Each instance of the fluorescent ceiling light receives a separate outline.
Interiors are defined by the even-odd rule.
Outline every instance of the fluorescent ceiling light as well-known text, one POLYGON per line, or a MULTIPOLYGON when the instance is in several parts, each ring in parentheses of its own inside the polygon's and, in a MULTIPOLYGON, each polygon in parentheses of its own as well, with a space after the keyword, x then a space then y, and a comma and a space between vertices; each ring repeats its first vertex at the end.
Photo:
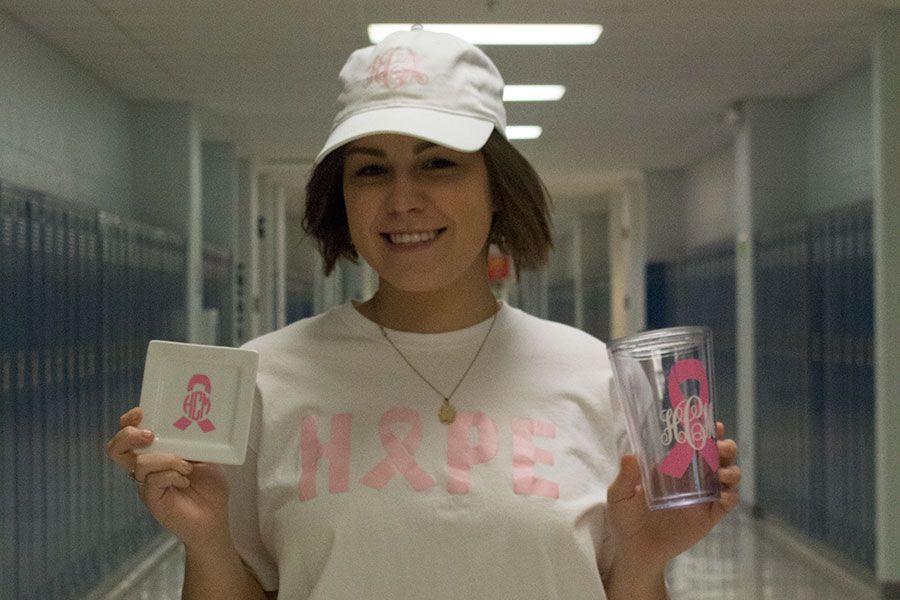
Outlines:
POLYGON ((506 135, 509 140, 518 140, 537 139, 542 133, 542 128, 539 126, 513 126, 511 125, 506 127, 506 135))
MULTIPOLYGON (((449 33, 478 45, 590 45, 596 42, 602 31, 601 25, 579 24, 427 24, 421 24, 427 30, 449 33)), ((408 31, 413 24, 391 23, 378 23, 368 25, 369 38, 373 44, 379 42, 391 33, 400 30, 408 31)))
POLYGON ((507 102, 516 101, 553 101, 560 100, 564 94, 566 90, 565 86, 559 85, 505 85, 503 92, 503 101, 507 102))

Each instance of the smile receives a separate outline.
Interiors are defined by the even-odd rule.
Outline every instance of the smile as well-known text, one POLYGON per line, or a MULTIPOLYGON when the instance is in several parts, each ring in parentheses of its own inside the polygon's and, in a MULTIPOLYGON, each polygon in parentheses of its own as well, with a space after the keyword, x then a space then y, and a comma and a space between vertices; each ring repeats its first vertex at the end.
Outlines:
POLYGON ((445 229, 444 228, 435 230, 419 232, 408 232, 383 234, 391 243, 397 245, 422 243, 430 241, 436 238, 445 229))

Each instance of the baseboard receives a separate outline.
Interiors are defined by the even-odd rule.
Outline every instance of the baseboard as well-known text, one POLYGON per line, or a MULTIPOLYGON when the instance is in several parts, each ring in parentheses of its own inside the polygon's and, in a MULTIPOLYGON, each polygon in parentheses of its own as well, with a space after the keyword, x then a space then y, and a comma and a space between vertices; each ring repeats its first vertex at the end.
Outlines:
POLYGON ((751 511, 752 515, 764 533, 774 541, 789 547, 794 551, 802 555, 811 562, 834 572, 840 572, 843 577, 865 586, 875 587, 877 583, 874 571, 859 563, 820 540, 813 538, 787 522, 773 515, 759 511, 751 511))
POLYGON ((880 597, 881 600, 900 600, 900 582, 891 582, 889 583, 881 583, 879 587, 880 597))
POLYGON ((168 534, 161 534, 130 559, 118 569, 104 578, 102 582, 83 598, 83 600, 117 600, 132 589, 142 582, 145 577, 164 560, 179 549, 179 540, 168 534))

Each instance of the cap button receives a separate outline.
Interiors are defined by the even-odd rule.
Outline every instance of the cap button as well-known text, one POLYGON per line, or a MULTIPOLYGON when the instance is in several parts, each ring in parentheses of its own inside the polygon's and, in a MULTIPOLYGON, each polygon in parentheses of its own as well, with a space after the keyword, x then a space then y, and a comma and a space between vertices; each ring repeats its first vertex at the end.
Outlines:
POLYGON ((423 25, 419 23, 416 23, 411 26, 411 31, 424 30, 424 29, 423 25))

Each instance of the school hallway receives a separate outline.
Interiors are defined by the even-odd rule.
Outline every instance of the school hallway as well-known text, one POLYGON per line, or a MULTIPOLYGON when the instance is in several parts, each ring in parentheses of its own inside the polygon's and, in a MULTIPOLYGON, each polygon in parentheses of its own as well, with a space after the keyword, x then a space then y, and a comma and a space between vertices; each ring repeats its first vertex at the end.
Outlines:
MULTIPOLYGON (((900 589, 900 299, 900 0, 638 0, 476 0, 464 16, 453 3, 344 0, 326 2, 207 0, 0 0, 0 600, 160 600, 179 597, 183 550, 148 514, 128 475, 103 452, 124 413, 139 403, 150 340, 234 347, 300 320, 375 294, 380 276, 366 264, 343 261, 326 277, 316 243, 303 231, 306 182, 331 127, 338 69, 349 52, 374 40, 369 24, 420 19, 498 23, 547 20, 591 24, 592 40, 482 45, 507 80, 508 140, 538 171, 552 196, 553 248, 545 267, 521 270, 496 244, 487 248, 491 290, 508 306, 610 341, 642 331, 696 325, 708 327, 713 338, 715 417, 739 446, 741 506, 701 542, 671 564, 668 582, 673 600, 899 600, 900 589), (554 98, 515 98, 536 83, 554 98)), ((182 382, 178 384, 179 431, 191 426, 182 382)))

